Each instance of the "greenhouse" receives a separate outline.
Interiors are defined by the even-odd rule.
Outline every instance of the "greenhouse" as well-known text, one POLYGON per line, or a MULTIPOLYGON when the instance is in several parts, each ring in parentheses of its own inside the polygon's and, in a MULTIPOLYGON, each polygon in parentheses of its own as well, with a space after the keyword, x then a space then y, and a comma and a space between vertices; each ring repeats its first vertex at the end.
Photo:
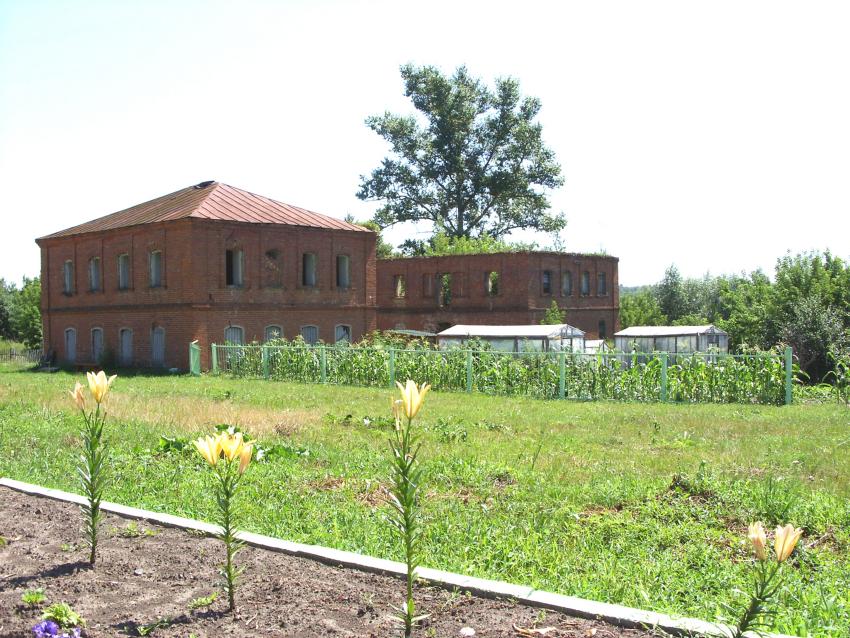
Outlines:
POLYGON ((667 352, 675 354, 688 354, 696 352, 709 352, 728 353, 728 333, 711 324, 701 326, 633 326, 620 331, 615 334, 615 347, 617 351, 646 353, 657 352, 667 352))
POLYGON ((456 325, 437 334, 437 342, 441 349, 463 346, 471 339, 478 339, 488 343, 493 350, 509 352, 569 351, 584 352, 585 332, 567 324, 555 324, 553 325, 456 325))

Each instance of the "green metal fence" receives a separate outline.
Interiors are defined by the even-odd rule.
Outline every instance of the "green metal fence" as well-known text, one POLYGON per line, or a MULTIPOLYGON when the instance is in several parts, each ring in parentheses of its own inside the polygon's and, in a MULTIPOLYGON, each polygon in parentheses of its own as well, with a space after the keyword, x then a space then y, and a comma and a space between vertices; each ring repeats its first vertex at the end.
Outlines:
POLYGON ((241 377, 389 388, 398 380, 413 379, 418 382, 429 382, 435 390, 473 392, 494 395, 517 395, 551 399, 731 403, 790 404, 794 370, 790 349, 783 355, 768 353, 737 355, 695 353, 687 355, 664 353, 640 354, 592 354, 561 352, 508 352, 456 349, 445 350, 384 348, 346 345, 333 346, 291 343, 284 345, 211 345, 211 371, 241 377))

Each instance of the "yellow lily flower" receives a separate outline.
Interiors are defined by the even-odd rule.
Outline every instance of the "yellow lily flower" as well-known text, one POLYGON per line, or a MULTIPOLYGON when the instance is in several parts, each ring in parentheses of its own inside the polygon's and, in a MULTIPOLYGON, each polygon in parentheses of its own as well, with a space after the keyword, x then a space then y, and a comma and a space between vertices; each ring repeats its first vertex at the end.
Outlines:
POLYGON ((421 407, 425 396, 430 389, 430 384, 424 384, 417 386, 414 381, 408 379, 404 386, 399 382, 395 382, 401 393, 401 398, 403 405, 403 412, 408 419, 413 419, 416 415, 421 407))
POLYGON ((233 435, 222 433, 219 436, 220 446, 227 460, 231 461, 239 455, 243 444, 243 436, 241 432, 238 432, 233 435))
POLYGON ((767 540, 765 531, 761 522, 755 522, 757 523, 750 524, 748 530, 748 537, 753 545, 758 560, 765 560, 767 556, 766 546, 767 540))
POLYGON ((202 456, 211 466, 215 466, 219 457, 219 448, 216 441, 212 437, 208 436, 206 437, 202 437, 194 441, 193 442, 196 448, 202 456))
POLYGON ((87 372, 87 378, 90 391, 95 401, 99 404, 104 400, 109 390, 117 375, 113 375, 107 379, 105 372, 101 370, 97 373, 87 372))
POLYGON ((241 448, 239 455, 240 456, 239 473, 243 474, 245 470, 248 466, 250 462, 252 457, 253 449, 252 444, 248 443, 244 443, 241 448))
POLYGON ((784 562, 790 556, 798 542, 802 534, 803 530, 799 528, 794 528, 791 524, 787 524, 783 527, 777 527, 775 531, 775 551, 778 563, 784 562))
POLYGON ((85 397, 83 393, 83 386, 77 381, 73 390, 69 391, 77 406, 81 410, 85 410, 85 397))

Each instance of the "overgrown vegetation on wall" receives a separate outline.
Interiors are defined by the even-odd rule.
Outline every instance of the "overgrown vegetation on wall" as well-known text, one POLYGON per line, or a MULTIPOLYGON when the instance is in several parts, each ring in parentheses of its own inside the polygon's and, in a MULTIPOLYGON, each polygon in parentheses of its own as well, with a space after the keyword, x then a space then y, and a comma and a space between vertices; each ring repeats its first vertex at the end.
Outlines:
POLYGON ((747 275, 706 276, 701 279, 682 278, 675 265, 670 266, 659 283, 630 291, 624 290, 620 300, 620 319, 622 328, 634 325, 698 325, 712 323, 730 333, 730 348, 737 351, 747 347, 768 349, 784 344, 791 346, 802 370, 813 380, 820 380, 850 348, 850 264, 828 252, 822 253, 813 252, 784 256, 777 260, 773 281, 760 269, 747 275))

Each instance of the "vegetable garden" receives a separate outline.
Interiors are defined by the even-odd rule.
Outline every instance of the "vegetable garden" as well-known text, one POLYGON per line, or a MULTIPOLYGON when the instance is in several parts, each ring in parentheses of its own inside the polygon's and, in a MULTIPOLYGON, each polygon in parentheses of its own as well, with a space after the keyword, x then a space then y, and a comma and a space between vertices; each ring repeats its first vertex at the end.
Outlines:
POLYGON ((280 340, 261 345, 212 345, 212 368, 214 373, 224 373, 239 377, 374 387, 389 387, 398 379, 414 378, 426 380, 436 390, 476 392, 491 395, 527 396, 544 399, 603 400, 611 401, 782 404, 791 402, 791 385, 796 373, 788 350, 784 355, 772 352, 740 355, 693 353, 688 355, 663 353, 643 354, 590 354, 563 352, 504 352, 474 349, 441 350, 424 348, 408 349, 362 345, 311 346, 299 341, 280 340))

